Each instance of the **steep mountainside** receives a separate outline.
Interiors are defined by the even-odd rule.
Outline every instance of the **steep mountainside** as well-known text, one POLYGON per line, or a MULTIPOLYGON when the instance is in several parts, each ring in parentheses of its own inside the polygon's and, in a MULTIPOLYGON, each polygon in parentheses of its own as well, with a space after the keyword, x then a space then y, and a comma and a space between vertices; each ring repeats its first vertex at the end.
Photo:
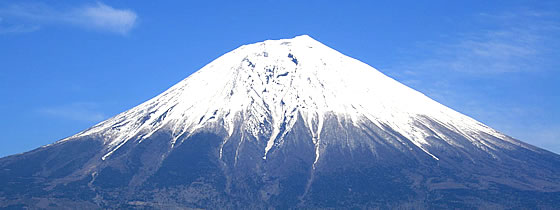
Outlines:
POLYGON ((549 208, 560 202, 560 156, 506 136, 479 122, 446 107, 386 76, 368 65, 344 55, 304 35, 292 39, 272 40, 244 46, 222 56, 156 97, 78 134, 32 151, 0 159, 0 207, 81 207, 98 208, 115 207, 162 208, 191 207, 195 208, 266 207, 312 207, 451 208, 549 208))

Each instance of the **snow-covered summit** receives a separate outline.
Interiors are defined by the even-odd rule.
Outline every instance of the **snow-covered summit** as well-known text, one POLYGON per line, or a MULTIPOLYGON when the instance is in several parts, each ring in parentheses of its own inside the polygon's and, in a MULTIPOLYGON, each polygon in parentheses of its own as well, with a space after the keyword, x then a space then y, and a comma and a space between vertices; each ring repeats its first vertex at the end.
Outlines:
POLYGON ((267 136, 266 145, 262 152, 263 159, 271 149, 284 143, 282 139, 298 119, 302 119, 313 137, 312 141, 316 146, 316 162, 319 158, 322 131, 326 115, 334 115, 349 122, 358 127, 364 123, 372 123, 382 128, 389 127, 408 139, 416 146, 437 160, 439 158, 430 152, 428 146, 432 143, 426 138, 434 133, 452 145, 458 145, 452 138, 435 128, 419 127, 417 123, 429 119, 438 123, 453 131, 464 135, 469 141, 491 154, 497 144, 507 148, 507 145, 480 137, 490 135, 516 145, 519 143, 468 117, 452 110, 432 100, 421 93, 403 85, 364 63, 344 55, 305 35, 290 39, 272 40, 242 46, 220 57, 156 97, 74 136, 62 141, 88 135, 100 135, 104 140, 108 152, 102 157, 105 159, 127 142, 133 140, 140 142, 160 130, 168 130, 172 135, 172 147, 181 136, 194 134, 200 129, 219 126, 224 128, 230 137, 238 128, 258 139, 262 136, 267 136))

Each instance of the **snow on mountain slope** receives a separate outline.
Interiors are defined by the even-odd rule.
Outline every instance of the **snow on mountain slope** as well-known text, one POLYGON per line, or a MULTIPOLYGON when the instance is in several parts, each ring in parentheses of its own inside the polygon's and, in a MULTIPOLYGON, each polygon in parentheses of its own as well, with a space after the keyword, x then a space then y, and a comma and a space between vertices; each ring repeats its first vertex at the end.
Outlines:
POLYGON ((461 147, 451 137, 426 123, 426 127, 419 127, 416 123, 423 123, 428 119, 439 123, 448 129, 461 134, 479 148, 491 154, 498 147, 507 149, 511 144, 531 149, 531 147, 507 137, 475 120, 452 110, 432 100, 421 93, 403 85, 364 63, 344 55, 320 43, 305 34, 292 39, 272 40, 243 46, 218 58, 190 76, 156 97, 74 136, 60 141, 65 141, 88 135, 101 135, 107 150, 103 161, 128 141, 135 139, 140 142, 159 130, 165 129, 172 132, 172 146, 182 135, 191 135, 199 129, 209 125, 223 125, 230 137, 236 128, 241 128, 258 139, 261 133, 271 133, 262 154, 264 159, 272 148, 282 144, 282 137, 294 126, 299 114, 312 135, 316 150, 315 163, 319 159, 322 128, 326 114, 334 114, 340 119, 347 119, 358 127, 365 122, 370 122, 382 128, 386 126, 396 131, 408 139, 416 146, 435 159, 440 159, 429 151, 430 141, 426 138, 434 133, 451 145, 461 147), (268 127, 261 126, 269 117, 272 125, 268 127), (493 140, 487 136, 492 136, 500 140, 493 140))

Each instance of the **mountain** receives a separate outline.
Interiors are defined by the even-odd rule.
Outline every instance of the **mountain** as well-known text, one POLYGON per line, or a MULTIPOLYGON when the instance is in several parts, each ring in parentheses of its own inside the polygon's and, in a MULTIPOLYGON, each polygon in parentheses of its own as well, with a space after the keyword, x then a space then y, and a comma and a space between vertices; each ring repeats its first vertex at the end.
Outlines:
POLYGON ((156 97, 73 136, 28 152, 0 159, 0 207, 11 208, 296 208, 405 208, 423 209, 444 208, 555 208, 560 201, 560 156, 509 137, 471 118, 459 113, 392 79, 366 64, 342 54, 305 35, 291 39, 273 40, 242 46, 220 57, 156 97))

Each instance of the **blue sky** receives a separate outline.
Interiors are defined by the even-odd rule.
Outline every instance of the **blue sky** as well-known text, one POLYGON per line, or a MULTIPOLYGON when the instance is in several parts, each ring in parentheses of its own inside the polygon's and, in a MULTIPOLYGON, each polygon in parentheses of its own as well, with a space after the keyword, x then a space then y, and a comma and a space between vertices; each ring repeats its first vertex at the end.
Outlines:
POLYGON ((560 3, 553 1, 352 1, 343 4, 336 1, 180 1, 170 3, 157 1, 0 1, 0 113, 3 119, 0 123, 0 156, 24 152, 74 134, 155 96, 221 55, 241 45, 269 39, 291 38, 297 35, 306 34, 345 54, 363 61, 407 85, 424 93, 442 103, 511 136, 560 154, 560 3))

